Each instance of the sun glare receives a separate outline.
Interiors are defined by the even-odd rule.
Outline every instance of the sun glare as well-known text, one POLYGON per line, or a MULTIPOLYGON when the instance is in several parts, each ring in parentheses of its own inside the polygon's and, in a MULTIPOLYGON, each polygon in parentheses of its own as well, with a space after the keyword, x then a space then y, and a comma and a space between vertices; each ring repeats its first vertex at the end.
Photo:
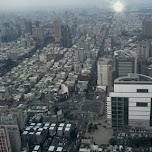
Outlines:
POLYGON ((124 8, 123 4, 120 2, 116 2, 113 6, 114 10, 117 12, 122 12, 124 8))

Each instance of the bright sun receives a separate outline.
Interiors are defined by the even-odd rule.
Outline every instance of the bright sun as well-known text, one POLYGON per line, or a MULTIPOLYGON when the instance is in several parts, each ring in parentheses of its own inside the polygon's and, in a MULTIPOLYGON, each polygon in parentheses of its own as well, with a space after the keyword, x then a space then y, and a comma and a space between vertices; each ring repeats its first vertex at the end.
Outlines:
POLYGON ((120 2, 116 2, 113 6, 114 10, 117 12, 122 12, 124 8, 123 4, 120 2))

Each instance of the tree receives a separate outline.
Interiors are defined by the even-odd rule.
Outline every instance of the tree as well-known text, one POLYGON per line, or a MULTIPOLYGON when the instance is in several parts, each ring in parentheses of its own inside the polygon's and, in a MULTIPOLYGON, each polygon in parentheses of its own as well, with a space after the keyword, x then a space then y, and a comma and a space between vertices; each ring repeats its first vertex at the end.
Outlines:
POLYGON ((88 133, 91 133, 92 131, 90 127, 88 127, 88 133))
POLYGON ((98 128, 97 124, 95 124, 94 127, 95 130, 99 129, 98 128))
POLYGON ((94 128, 93 124, 91 122, 88 127, 88 132, 91 133, 94 128))
POLYGON ((22 94, 19 100, 20 102, 24 102, 25 101, 24 94, 22 94))
POLYGON ((111 138, 109 141, 110 144, 114 146, 115 145, 117 145, 117 140, 115 138, 111 138))
POLYGON ((76 128, 70 132, 70 136, 73 141, 76 140, 77 136, 77 132, 78 132, 76 128))
POLYGON ((128 141, 128 146, 131 147, 138 147, 136 148, 149 146, 151 145, 151 139, 148 137, 149 138, 143 137, 139 138, 129 138, 128 141))
POLYGON ((57 114, 58 110, 59 110, 57 106, 55 104, 54 109, 54 113, 57 114))

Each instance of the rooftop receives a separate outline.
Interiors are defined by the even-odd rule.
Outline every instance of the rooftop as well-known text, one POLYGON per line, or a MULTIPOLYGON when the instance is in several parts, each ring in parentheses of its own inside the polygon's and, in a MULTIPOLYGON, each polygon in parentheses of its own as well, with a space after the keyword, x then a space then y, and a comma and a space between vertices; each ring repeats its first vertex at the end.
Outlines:
POLYGON ((119 50, 114 52, 114 55, 118 57, 116 58, 135 58, 136 55, 135 52, 131 51, 132 50, 128 50, 124 49, 126 50, 119 50))
POLYGON ((129 76, 118 77, 120 78, 115 79, 114 83, 117 84, 152 84, 152 77, 146 76, 147 75, 137 74, 131 73, 129 74, 127 75, 129 76))

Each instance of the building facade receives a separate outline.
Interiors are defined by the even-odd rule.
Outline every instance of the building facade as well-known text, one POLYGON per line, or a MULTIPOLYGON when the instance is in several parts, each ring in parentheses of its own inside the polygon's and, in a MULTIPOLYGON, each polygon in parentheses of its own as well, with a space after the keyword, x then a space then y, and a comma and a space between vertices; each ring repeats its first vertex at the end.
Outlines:
POLYGON ((149 17, 148 19, 144 19, 142 23, 142 28, 143 36, 150 37, 152 37, 152 21, 149 17))
POLYGON ((115 128, 124 128, 129 126, 140 127, 151 127, 152 125, 152 78, 144 75, 138 74, 128 74, 128 76, 122 77, 119 78, 115 80, 114 85, 114 92, 110 92, 108 97, 107 98, 107 115, 108 121, 110 125, 111 126, 115 128))
POLYGON ((67 48, 71 48, 72 44, 71 34, 70 29, 71 28, 67 25, 63 26, 62 27, 62 40, 61 44, 62 46, 67 48))
POLYGON ((33 37, 39 39, 43 39, 44 37, 44 31, 42 27, 36 27, 32 29, 32 33, 33 37))
POLYGON ((109 51, 111 51, 112 44, 112 40, 111 37, 107 37, 106 39, 105 37, 104 44, 104 51, 107 55, 109 51))
POLYGON ((148 59, 149 57, 149 50, 150 52, 149 42, 143 41, 141 42, 137 45, 137 57, 140 58, 148 59))
POLYGON ((115 74, 116 78, 128 75, 128 73, 136 73, 137 71, 137 58, 134 56, 128 51, 120 51, 116 53, 115 52, 114 62, 115 66, 114 64, 115 68, 115 74))
POLYGON ((60 44, 61 43, 62 33, 62 22, 60 18, 59 18, 55 20, 54 23, 54 34, 55 42, 60 44))
POLYGON ((24 26, 24 32, 27 33, 32 34, 32 22, 30 21, 25 21, 24 26))
POLYGON ((86 58, 85 57, 85 50, 82 48, 76 48, 75 51, 75 60, 78 64, 79 62, 82 63, 84 62, 86 58))
POLYGON ((99 86, 105 86, 109 88, 113 87, 112 86, 112 67, 113 66, 109 65, 109 61, 108 59, 104 59, 102 58, 98 61, 97 66, 97 73, 98 77, 97 84, 99 86))
POLYGON ((8 130, 4 128, 6 127, 0 127, 0 152, 12 152, 10 143, 9 136, 7 131, 8 130))
POLYGON ((7 136, 5 140, 6 140, 9 144, 10 142, 11 152, 20 152, 21 148, 21 142, 20 131, 17 123, 17 119, 11 114, 5 115, 3 114, 0 118, 0 128, 3 128, 8 136, 7 136))

